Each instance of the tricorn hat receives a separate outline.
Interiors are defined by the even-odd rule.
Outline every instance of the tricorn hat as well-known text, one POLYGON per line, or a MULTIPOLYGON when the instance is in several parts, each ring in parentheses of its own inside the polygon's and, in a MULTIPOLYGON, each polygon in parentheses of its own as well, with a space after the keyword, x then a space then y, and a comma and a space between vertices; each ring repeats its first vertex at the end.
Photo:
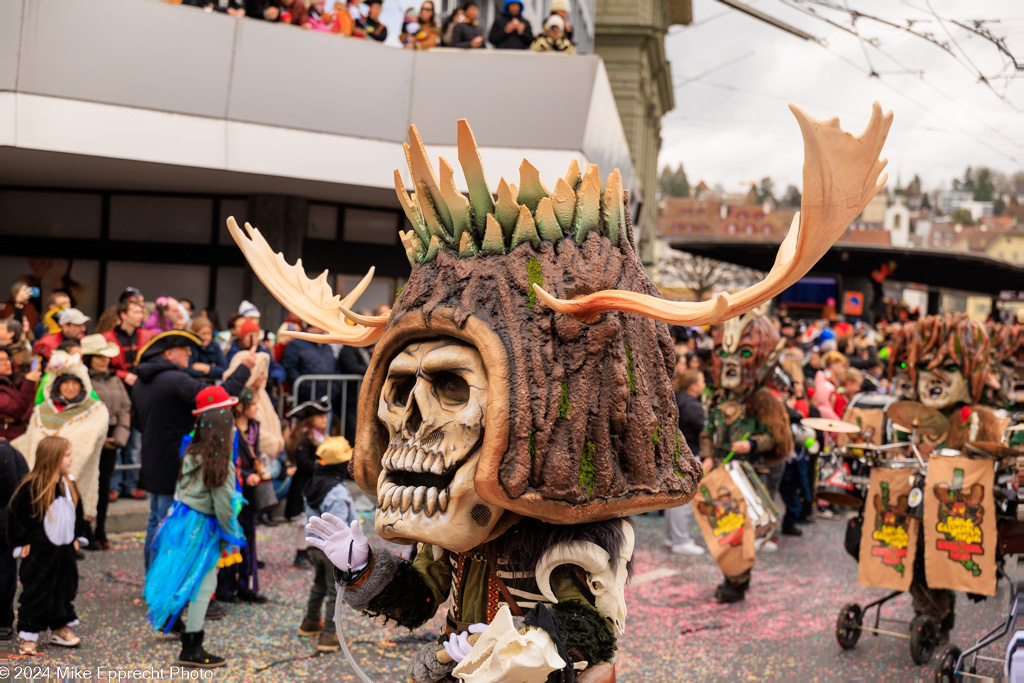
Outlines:
POLYGON ((201 339, 192 333, 182 330, 169 330, 156 335, 139 350, 138 357, 140 363, 155 357, 172 348, 183 347, 201 347, 201 339))

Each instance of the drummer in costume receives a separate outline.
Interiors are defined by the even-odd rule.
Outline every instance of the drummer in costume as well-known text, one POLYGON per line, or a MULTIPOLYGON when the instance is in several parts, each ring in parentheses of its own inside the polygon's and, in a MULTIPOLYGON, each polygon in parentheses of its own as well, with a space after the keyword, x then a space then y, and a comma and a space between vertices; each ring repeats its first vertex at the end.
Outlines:
MULTIPOLYGON (((920 403, 942 414, 948 421, 948 430, 944 437, 925 438, 920 450, 925 457, 936 448, 944 447, 963 451, 965 442, 998 442, 1002 436, 998 417, 992 409, 979 404, 989 370, 989 340, 981 324, 965 316, 948 315, 927 317, 915 325, 913 343, 908 353, 908 366, 920 403)), ((940 643, 946 639, 955 622, 955 595, 954 591, 933 589, 928 586, 924 563, 924 534, 919 534, 913 581, 910 590, 915 614, 931 617, 939 626, 940 643)))
POLYGON ((966 441, 999 442, 1002 436, 999 418, 992 409, 979 404, 988 377, 990 350, 989 339, 980 323, 962 315, 948 315, 925 318, 916 325, 914 343, 909 353, 908 365, 912 370, 918 398, 921 403, 942 413, 949 421, 949 430, 941 446, 962 450, 966 441))
MULTIPOLYGON (((763 317, 749 313, 712 328, 714 347, 712 361, 712 401, 705 427, 700 438, 700 453, 707 471, 733 456, 747 461, 762 472, 783 462, 793 451, 793 441, 788 413, 783 403, 765 384, 775 367, 785 343, 771 324, 763 317)), ((739 574, 725 575, 724 581, 716 588, 715 596, 719 601, 728 603, 742 600, 750 584, 751 568, 739 574)))

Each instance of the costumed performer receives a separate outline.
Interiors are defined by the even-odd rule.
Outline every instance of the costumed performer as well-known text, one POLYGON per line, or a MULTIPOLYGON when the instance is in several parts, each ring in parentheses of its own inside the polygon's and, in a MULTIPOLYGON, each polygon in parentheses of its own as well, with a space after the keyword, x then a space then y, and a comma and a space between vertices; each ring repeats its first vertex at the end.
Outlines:
POLYGON ((184 444, 180 473, 175 492, 176 501, 158 529, 153 541, 154 558, 148 571, 143 595, 148 605, 148 620, 158 629, 166 633, 178 630, 181 634, 182 648, 176 663, 183 666, 213 668, 226 666, 225 659, 207 652, 203 647, 204 633, 203 627, 208 605, 216 587, 218 567, 229 567, 242 561, 238 549, 245 545, 244 533, 238 523, 237 516, 244 502, 236 487, 234 453, 236 440, 234 415, 231 408, 239 402, 219 386, 204 388, 197 396, 194 414, 198 417, 194 434, 184 444), (188 613, 183 623, 179 617, 187 605, 188 613))
POLYGON ((752 310, 803 276, 881 187, 879 152, 892 119, 876 105, 868 128, 859 139, 841 131, 836 120, 820 123, 794 107, 806 144, 804 207, 766 280, 735 295, 693 304, 660 300, 636 253, 621 175, 615 170, 603 184, 593 164, 582 174, 575 162, 550 192, 529 161, 521 165, 519 187, 500 181, 494 202, 473 136, 464 120, 459 123, 458 150, 469 188, 468 199, 455 189, 453 170, 443 158, 439 180, 413 127, 408 158, 416 192, 413 200, 396 170, 396 192, 413 229, 400 235, 413 271, 389 315, 361 316, 351 311, 370 276, 343 299, 334 295, 323 276, 314 281, 275 254, 254 227, 243 233, 231 218, 229 229, 263 283, 292 312, 325 334, 293 333, 297 338, 375 348, 361 388, 353 472, 359 486, 376 497, 375 531, 388 541, 422 544, 414 564, 380 548, 371 553, 361 529, 329 515, 309 521, 310 544, 323 550, 336 568, 348 606, 411 628, 426 622, 447 599, 446 642, 425 645, 409 665, 412 680, 514 681, 579 680, 612 681, 616 631, 623 632, 626 614, 624 588, 633 547, 633 528, 624 516, 685 503, 695 493, 701 468, 680 434, 671 379, 675 358, 668 325, 716 324, 752 310))

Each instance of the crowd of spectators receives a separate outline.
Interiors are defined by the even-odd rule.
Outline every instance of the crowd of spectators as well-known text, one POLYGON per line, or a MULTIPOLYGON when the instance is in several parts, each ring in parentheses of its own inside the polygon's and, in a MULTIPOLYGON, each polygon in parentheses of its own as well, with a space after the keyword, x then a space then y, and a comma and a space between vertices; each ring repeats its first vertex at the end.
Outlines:
MULTIPOLYGON (((341 384, 318 380, 299 385, 300 376, 364 373, 368 360, 368 351, 291 338, 286 331, 319 332, 290 315, 276 331, 263 329, 259 308, 244 300, 222 329, 213 309, 198 309, 192 301, 162 295, 149 302, 138 288, 128 287, 94 323, 64 291, 51 293, 44 313, 38 289, 18 281, 0 310, 0 430, 0 465, 16 450, 31 469, 43 439, 56 435, 69 442, 70 474, 80 490, 85 529, 81 549, 107 551, 106 521, 109 505, 122 497, 150 500, 145 552, 146 568, 154 561, 156 531, 167 518, 178 490, 181 454, 196 423, 197 397, 210 388, 238 399, 233 413, 237 434, 239 490, 248 503, 237 517, 247 541, 238 564, 217 574, 216 599, 208 606, 208 618, 216 618, 230 602, 266 603, 258 585, 260 567, 254 525, 291 524, 295 538, 295 567, 308 568, 322 558, 306 549, 306 488, 324 465, 340 471, 354 437, 357 381, 344 390, 341 384), (318 459, 318 447, 328 436, 331 414, 341 442, 339 461, 318 459), (286 501, 283 519, 273 519, 281 501, 286 501), (292 385, 301 386, 297 399, 290 401, 292 385)), ((326 497, 336 482, 332 479, 320 490, 314 510, 327 509, 345 498, 341 489, 326 497)), ((6 611, 14 595, 5 572, 0 630, 9 629, 14 613, 6 611)), ((312 616, 326 598, 328 614, 333 614, 333 596, 315 587, 309 610, 312 616)), ((316 648, 321 651, 338 651, 338 640, 332 629, 326 628, 316 648)), ((388 308, 380 305, 372 314, 385 314, 388 308)))
MULTIPOLYGON (((570 0, 551 0, 548 14, 538 32, 523 14, 523 3, 517 0, 505 0, 489 31, 479 25, 480 0, 466 0, 446 18, 439 20, 433 0, 424 0, 418 11, 412 6, 405 11, 399 40, 404 49, 425 50, 440 47, 483 49, 489 45, 495 49, 509 49, 574 54, 573 28, 569 20, 570 0)), ((383 42, 387 40, 388 28, 381 20, 382 0, 213 0, 177 0, 177 4, 192 6, 211 12, 222 12, 237 18, 245 17, 265 21, 292 25, 307 30, 336 34, 348 37, 383 42)))

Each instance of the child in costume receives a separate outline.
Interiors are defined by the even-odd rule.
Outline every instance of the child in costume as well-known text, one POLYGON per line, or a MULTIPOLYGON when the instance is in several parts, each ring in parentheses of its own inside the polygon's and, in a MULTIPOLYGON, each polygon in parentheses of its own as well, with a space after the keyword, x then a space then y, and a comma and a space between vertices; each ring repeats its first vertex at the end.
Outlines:
POLYGON ((70 628, 79 624, 73 604, 77 591, 78 575, 75 554, 79 547, 87 544, 88 525, 85 521, 78 492, 70 473, 72 462, 72 449, 69 441, 63 437, 47 436, 40 440, 36 448, 34 467, 23 480, 11 499, 7 523, 7 539, 16 557, 21 557, 20 578, 23 589, 19 600, 18 631, 20 655, 38 655, 39 634, 50 628, 49 644, 72 648, 77 647, 82 641, 70 628))
POLYGON ((210 599, 216 587, 218 567, 236 564, 241 561, 237 548, 245 545, 245 539, 236 517, 244 502, 237 491, 233 460, 235 426, 231 407, 239 402, 218 385, 201 390, 196 399, 197 425, 192 438, 186 440, 176 492, 176 501, 158 530, 153 542, 155 558, 147 572, 144 597, 148 605, 148 620, 163 632, 181 631, 182 649, 177 661, 179 665, 203 668, 225 667, 225 660, 206 651, 203 647, 204 634, 203 625, 210 599), (183 625, 179 618, 187 604, 188 613, 183 625))
POLYGON ((237 516, 238 523, 244 532, 245 544, 241 551, 242 562, 221 569, 217 578, 216 594, 217 600, 228 603, 240 601, 262 604, 268 600, 259 590, 256 539, 255 508, 255 488, 263 481, 261 464, 256 449, 259 442, 260 423, 255 419, 260 410, 252 387, 243 390, 233 408, 237 437, 236 443, 237 449, 236 474, 246 503, 237 516))
POLYGON ((308 568, 312 566, 305 537, 305 525, 307 521, 305 512, 304 489, 313 477, 317 462, 316 449, 326 440, 327 419, 331 408, 328 396, 324 396, 318 401, 309 401, 296 406, 286 415, 295 422, 286 444, 286 452, 292 479, 288 493, 284 515, 288 521, 298 520, 296 552, 293 565, 298 568, 308 568))
POLYGON ((351 312, 370 275, 343 299, 334 295, 323 276, 314 281, 273 251, 257 230, 228 221, 229 230, 260 278, 288 309, 324 334, 293 333, 297 338, 375 348, 360 391, 353 472, 357 484, 376 499, 375 527, 381 537, 400 544, 422 543, 412 564, 381 548, 371 549, 357 521, 347 524, 329 513, 309 520, 310 545, 321 549, 335 567, 348 606, 411 628, 426 622, 446 600, 449 606, 443 637, 422 647, 409 666, 408 679, 433 682, 452 676, 467 682, 572 680, 613 681, 616 632, 623 633, 626 614, 624 590, 635 537, 626 515, 681 505, 696 493, 701 468, 678 431, 678 410, 671 382, 675 353, 667 325, 711 325, 748 312, 801 278, 881 187, 879 151, 891 120, 878 106, 860 139, 840 131, 837 121, 819 122, 794 108, 806 141, 804 209, 766 281, 738 293, 695 304, 660 300, 636 251, 621 174, 616 170, 603 182, 593 164, 583 174, 575 163, 550 192, 533 165, 522 162, 519 186, 500 181, 496 201, 484 177, 479 152, 465 120, 459 123, 458 150, 470 197, 455 189, 453 168, 442 159, 438 178, 414 127, 407 147, 414 198, 396 170, 396 192, 413 229, 400 233, 413 272, 389 314, 367 317, 351 312))
MULTIPOLYGON (((308 519, 329 513, 348 525, 359 518, 346 483, 348 464, 352 459, 353 448, 343 436, 327 438, 316 450, 317 459, 312 478, 304 487, 305 511, 308 519)), ((298 635, 308 637, 319 636, 317 651, 334 652, 339 650, 339 643, 334 620, 337 592, 337 586, 334 576, 334 566, 321 550, 315 547, 309 549, 309 558, 315 571, 307 607, 307 613, 298 629, 298 635), (321 621, 321 608, 327 617, 321 621)))

